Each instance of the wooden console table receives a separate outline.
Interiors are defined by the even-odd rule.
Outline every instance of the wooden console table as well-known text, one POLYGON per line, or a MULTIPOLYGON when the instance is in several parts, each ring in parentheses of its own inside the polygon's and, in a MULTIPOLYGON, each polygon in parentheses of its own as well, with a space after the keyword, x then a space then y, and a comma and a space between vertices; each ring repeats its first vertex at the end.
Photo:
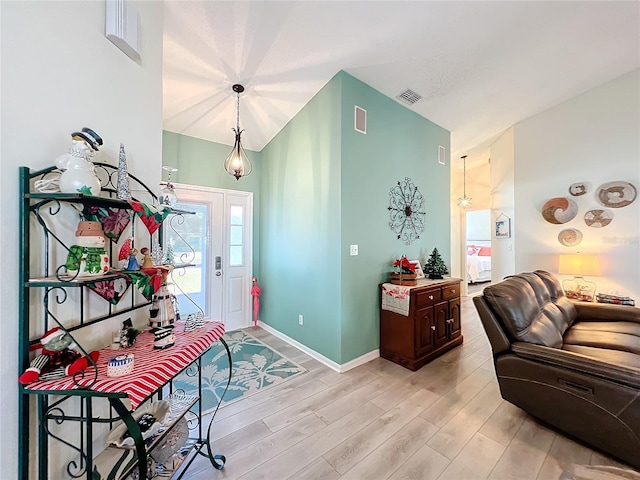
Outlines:
POLYGON ((381 285, 380 326, 380 356, 414 371, 420 368, 428 362, 463 342, 461 329, 460 288, 461 280, 456 278, 447 278, 440 280, 419 280, 417 286, 403 287, 386 283, 381 285), (398 298, 409 295, 407 316, 401 309, 393 307, 389 311, 384 296, 398 298))

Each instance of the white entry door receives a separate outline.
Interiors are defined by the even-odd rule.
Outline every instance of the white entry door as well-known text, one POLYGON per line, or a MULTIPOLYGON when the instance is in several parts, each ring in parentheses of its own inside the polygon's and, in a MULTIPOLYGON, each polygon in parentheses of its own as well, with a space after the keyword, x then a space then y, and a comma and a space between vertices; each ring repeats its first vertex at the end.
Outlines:
POLYGON ((196 213, 177 218, 169 224, 166 234, 166 242, 174 244, 176 262, 181 263, 181 246, 189 244, 195 252, 188 251, 189 255, 184 255, 184 259, 193 265, 177 271, 173 276, 181 315, 197 311, 196 303, 204 312, 206 318, 224 322, 227 331, 248 327, 251 321, 252 233, 252 193, 177 184, 175 192, 178 198, 177 208, 196 213))

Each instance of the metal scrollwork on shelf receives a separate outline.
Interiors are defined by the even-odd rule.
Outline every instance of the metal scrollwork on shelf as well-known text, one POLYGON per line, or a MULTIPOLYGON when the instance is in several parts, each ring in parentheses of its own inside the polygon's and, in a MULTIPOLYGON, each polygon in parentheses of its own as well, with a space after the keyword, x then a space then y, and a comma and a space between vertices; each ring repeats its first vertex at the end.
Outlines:
MULTIPOLYGON (((200 367, 197 362, 194 362, 185 369, 184 372, 187 376, 192 377, 196 377, 198 376, 200 371, 200 367)), ((185 395, 187 394, 183 391, 181 393, 185 395)))
MULTIPOLYGON (((79 454, 80 458, 79 464, 74 460, 68 461, 66 468, 67 474, 72 478, 81 478, 86 474, 87 464, 87 456, 83 449, 68 441, 67 441, 51 432, 49 428, 48 422, 44 421, 43 426, 48 436, 67 446, 79 454)), ((44 418, 52 420, 58 425, 62 425, 67 419, 72 420, 72 417, 68 417, 60 407, 54 405, 49 407, 45 413, 44 418)))
POLYGON ((174 294, 179 293, 191 303, 196 309, 199 314, 204 317, 204 310, 180 287, 180 283, 175 281, 176 276, 180 277, 186 274, 185 266, 194 262, 196 258, 196 251, 191 245, 178 231, 177 227, 183 225, 186 220, 183 214, 176 214, 171 217, 168 223, 172 231, 172 237, 180 239, 177 246, 181 249, 187 248, 188 251, 180 253, 177 259, 177 267, 170 271, 170 276, 174 294))
POLYGON ((184 419, 186 419, 189 430, 193 430, 199 427, 201 422, 200 418, 197 414, 192 411, 188 411, 185 415, 184 419))
MULTIPOLYGON (((66 255, 72 254, 69 248, 49 227, 45 221, 40 211, 43 206, 50 203, 49 201, 42 201, 32 207, 36 219, 43 229, 44 243, 44 258, 50 258, 49 254, 51 247, 51 242, 50 237, 54 239, 56 243, 64 249, 66 255)), ((79 271, 77 271, 73 276, 68 274, 65 264, 61 264, 55 270, 55 276, 58 281, 74 281, 78 275, 79 271)), ((49 215, 57 215, 61 209, 61 202, 57 201, 53 201, 53 205, 49 205, 49 215)), ((48 277, 50 265, 47 262, 44 267, 45 268, 44 275, 48 277)))
POLYGON ((409 245, 415 240, 419 238, 420 234, 424 231, 425 223, 424 198, 410 178, 406 177, 403 181, 398 181, 396 186, 392 187, 389 193, 390 199, 388 210, 390 214, 389 228, 396 233, 397 237, 409 245))
POLYGON ((169 226, 173 232, 172 236, 178 237, 182 243, 178 246, 182 248, 186 247, 189 251, 181 253, 178 258, 178 263, 183 264, 187 264, 191 263, 195 260, 196 254, 195 250, 185 238, 179 233, 177 228, 185 223, 185 219, 184 215, 180 214, 176 214, 170 217, 169 226))
POLYGON ((93 162, 94 166, 95 173, 99 180, 103 191, 115 191, 116 187, 116 182, 114 181, 114 177, 117 178, 117 169, 114 170, 110 165, 108 165, 109 169, 105 168, 108 166, 97 162, 93 162))

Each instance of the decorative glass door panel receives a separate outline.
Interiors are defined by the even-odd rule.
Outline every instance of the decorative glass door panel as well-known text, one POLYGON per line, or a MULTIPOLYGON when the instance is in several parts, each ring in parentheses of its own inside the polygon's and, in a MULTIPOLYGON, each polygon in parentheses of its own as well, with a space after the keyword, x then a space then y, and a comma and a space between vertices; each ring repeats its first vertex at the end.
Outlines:
POLYGON ((227 331, 249 326, 251 321, 251 298, 250 294, 252 270, 252 232, 252 194, 185 185, 176 185, 179 209, 196 212, 192 224, 182 223, 165 233, 168 243, 173 241, 176 263, 185 262, 196 264, 188 269, 176 269, 173 277, 181 316, 198 310, 188 297, 204 310, 205 317, 223 322, 227 331), (185 252, 179 251, 179 245, 186 243, 192 245, 191 261, 185 252))

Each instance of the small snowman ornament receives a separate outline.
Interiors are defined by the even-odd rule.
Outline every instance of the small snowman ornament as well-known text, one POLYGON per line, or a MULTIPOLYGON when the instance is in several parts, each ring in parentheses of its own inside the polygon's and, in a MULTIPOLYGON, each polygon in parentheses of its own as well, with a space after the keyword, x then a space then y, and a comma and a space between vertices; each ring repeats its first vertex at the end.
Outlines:
POLYGON ((56 166, 63 172, 60 178, 60 191, 63 193, 79 193, 98 196, 101 190, 100 182, 95 173, 95 169, 91 160, 98 148, 103 142, 101 137, 92 130, 86 127, 80 132, 74 132, 71 134, 72 140, 72 145, 68 153, 62 155, 56 159, 56 166))
POLYGON ((94 221, 80 221, 75 236, 75 244, 71 246, 65 265, 69 274, 77 276, 103 275, 109 271, 109 257, 105 249, 105 237, 100 222, 94 221))

